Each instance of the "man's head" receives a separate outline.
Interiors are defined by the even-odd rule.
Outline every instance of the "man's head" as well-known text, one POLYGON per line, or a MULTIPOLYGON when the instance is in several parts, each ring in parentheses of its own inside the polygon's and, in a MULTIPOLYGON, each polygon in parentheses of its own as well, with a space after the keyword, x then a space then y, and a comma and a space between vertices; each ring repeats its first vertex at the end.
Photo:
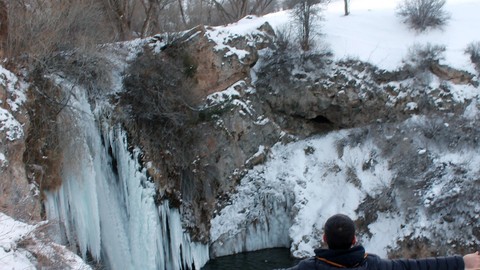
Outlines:
POLYGON ((341 214, 336 214, 328 219, 325 224, 324 231, 324 240, 327 244, 329 248, 334 250, 341 249, 348 249, 356 242, 355 235, 355 227, 354 223, 348 216, 341 214))

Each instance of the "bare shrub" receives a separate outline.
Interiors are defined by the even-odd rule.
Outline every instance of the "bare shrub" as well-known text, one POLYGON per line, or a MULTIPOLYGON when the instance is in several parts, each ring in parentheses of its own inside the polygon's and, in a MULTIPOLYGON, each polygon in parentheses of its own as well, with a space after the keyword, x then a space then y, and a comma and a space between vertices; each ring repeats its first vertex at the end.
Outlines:
POLYGON ((21 1, 13 1, 8 5, 9 23, 9 32, 6 47, 6 56, 10 58, 28 57, 31 60, 41 60, 47 57, 56 56, 59 52, 95 46, 93 45, 110 40, 107 30, 101 27, 104 25, 104 17, 99 5, 89 0, 61 1, 63 0, 41 0, 35 1, 23 0, 21 1))
POLYGON ((90 0, 73 0, 69 1, 53 0, 21 0, 10 2, 8 6, 9 19, 9 32, 5 50, 7 59, 10 65, 20 66, 27 71, 27 79, 30 83, 29 100, 27 107, 30 123, 26 139, 27 150, 23 157, 29 177, 29 181, 37 183, 43 195, 43 191, 57 188, 61 183, 61 168, 62 160, 60 139, 67 129, 59 124, 59 117, 64 117, 59 113, 67 107, 72 94, 70 89, 63 89, 48 79, 50 75, 54 75, 58 78, 64 78, 74 85, 82 84, 91 93, 107 86, 109 82, 109 77, 106 59, 99 52, 99 43, 108 40, 108 36, 102 27, 103 17, 98 5, 90 0))
POLYGON ((180 148, 184 143, 183 141, 189 132, 186 128, 187 125, 196 119, 197 112, 191 108, 190 101, 189 90, 194 86, 191 77, 196 70, 190 68, 194 64, 186 51, 173 45, 165 50, 169 52, 154 53, 147 49, 131 64, 124 79, 125 93, 121 99, 121 102, 129 107, 137 125, 141 126, 147 133, 154 134, 157 141, 152 149, 157 149, 180 148))
MULTIPOLYGON (((187 113, 189 110, 185 88, 187 74, 190 75, 192 71, 188 71, 184 70, 183 63, 176 63, 170 58, 165 58, 163 54, 156 54, 146 49, 143 54, 134 61, 129 68, 128 73, 124 80, 126 95, 125 101, 131 106, 132 112, 138 121, 147 121, 153 123, 160 124, 165 127, 171 127, 182 126, 188 117, 187 113)), ((186 56, 185 59, 191 59, 186 56)))
POLYGON ((36 66, 36 70, 41 73, 52 74, 56 74, 66 79, 74 85, 81 85, 86 89, 90 97, 96 96, 104 90, 109 88, 111 84, 110 77, 110 72, 111 68, 110 63, 102 53, 100 48, 96 50, 92 48, 90 49, 81 51, 75 50, 58 54, 47 59, 45 61, 42 66, 36 66))
POLYGON ((444 7, 446 0, 403 0, 397 8, 397 15, 401 17, 406 24, 411 28, 421 32, 429 28, 440 28, 446 24, 450 17, 448 13, 444 11, 444 7))
POLYGON ((465 53, 470 55, 470 59, 473 64, 474 64, 476 68, 480 73, 480 42, 473 42, 469 44, 465 50, 465 53))
POLYGON ((293 7, 292 11, 292 16, 294 20, 298 30, 298 41, 302 50, 305 51, 309 51, 314 44, 314 37, 319 33, 318 31, 319 27, 318 23, 322 19, 321 14, 321 8, 318 4, 328 3, 328 0, 289 0, 289 6, 293 7))
POLYGON ((440 135, 441 132, 444 127, 444 120, 443 120, 439 118, 431 118, 433 119, 426 120, 423 125, 420 126, 420 130, 421 129, 424 136, 429 139, 432 139, 440 135))
POLYGON ((60 137, 60 131, 57 118, 68 102, 69 96, 61 89, 46 79, 38 79, 31 87, 29 102, 32 103, 27 105, 30 121, 30 125, 28 134, 26 138, 26 147, 30 151, 25 151, 23 157, 29 177, 29 181, 35 181, 39 187, 43 195, 43 190, 54 190, 61 184, 60 167, 62 160, 59 141, 60 137), (41 175, 36 171, 42 171, 41 175))
POLYGON ((238 20, 248 15, 263 15, 267 12, 272 10, 274 2, 273 0, 212 0, 213 4, 217 11, 220 17, 222 17, 223 23, 230 23, 238 20))
POLYGON ((293 44, 292 43, 292 36, 293 36, 291 27, 287 25, 277 29, 276 34, 275 43, 279 52, 283 52, 288 50, 292 48, 293 44))
POLYGON ((123 41, 138 37, 143 38, 158 33, 159 31, 176 30, 180 24, 181 16, 184 16, 182 7, 175 4, 178 0, 155 0, 151 1, 135 0, 104 0, 100 2, 115 35, 117 40, 123 41))
POLYGON ((161 175, 154 175, 154 179, 160 181, 173 181, 169 183, 182 183, 184 177, 188 177, 194 165, 190 147, 195 143, 196 133, 195 126, 198 122, 198 112, 192 108, 190 100, 194 84, 193 79, 189 77, 194 71, 188 68, 192 59, 184 55, 188 53, 178 45, 172 44, 160 53, 155 53, 147 48, 138 58, 134 60, 126 71, 124 82, 125 93, 120 97, 120 103, 127 110, 121 110, 129 113, 122 115, 118 115, 120 121, 127 122, 126 126, 131 136, 132 144, 141 145, 145 153, 145 159, 154 161, 158 167, 165 168, 161 175))
POLYGON ((425 45, 416 44, 409 48, 408 53, 406 57, 403 61, 407 70, 414 73, 421 72, 429 70, 432 64, 444 59, 444 53, 447 48, 443 45, 433 45, 429 43, 425 45))
POLYGON ((100 87, 105 87, 108 82, 107 69, 107 62, 99 52, 101 43, 111 41, 113 37, 109 35, 104 16, 99 3, 91 0, 72 0, 68 1, 56 0, 18 0, 8 4, 9 23, 8 28, 8 36, 5 47, 5 55, 10 63, 23 66, 31 76, 30 80, 35 80, 43 75, 50 74, 56 74, 62 77, 67 76, 72 83, 81 83, 90 90, 100 87))

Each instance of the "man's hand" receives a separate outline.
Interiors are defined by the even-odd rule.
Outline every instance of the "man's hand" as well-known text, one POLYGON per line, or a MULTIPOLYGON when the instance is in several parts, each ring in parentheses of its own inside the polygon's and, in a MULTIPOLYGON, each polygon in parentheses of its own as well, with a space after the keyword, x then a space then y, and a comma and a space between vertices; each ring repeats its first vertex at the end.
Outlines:
POLYGON ((465 270, 480 270, 480 255, 478 251, 477 252, 465 255, 463 258, 465 266, 465 270))

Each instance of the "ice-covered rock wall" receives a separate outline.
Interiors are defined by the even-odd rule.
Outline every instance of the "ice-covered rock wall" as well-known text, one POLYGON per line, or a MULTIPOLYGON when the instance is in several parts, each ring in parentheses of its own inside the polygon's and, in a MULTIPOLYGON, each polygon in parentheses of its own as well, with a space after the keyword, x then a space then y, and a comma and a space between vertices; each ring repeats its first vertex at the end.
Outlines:
POLYGON ((290 188, 294 186, 282 181, 273 185, 267 182, 262 182, 263 178, 257 174, 253 173, 248 175, 237 189, 238 193, 234 194, 231 199, 231 204, 225 207, 211 222, 211 252, 212 256, 221 256, 269 248, 290 246, 289 230, 292 225, 292 216, 290 210, 294 202, 294 197, 290 188))
POLYGON ((85 96, 78 90, 75 95, 78 99, 71 104, 74 114, 72 118, 74 122, 70 136, 63 138, 64 148, 62 170, 62 185, 58 191, 46 193, 46 209, 48 219, 57 221, 65 236, 65 240, 73 246, 77 244, 83 257, 102 261, 105 266, 110 269, 197 269, 206 263, 209 258, 208 246, 192 242, 188 234, 183 231, 179 211, 169 206, 168 201, 155 202, 156 192, 154 185, 149 179, 144 168, 139 165, 138 160, 141 154, 138 148, 129 149, 125 132, 119 126, 110 127, 105 122, 100 129, 85 96))
MULTIPOLYGON (((229 236, 234 239, 239 235, 243 235, 242 227, 277 225, 275 229, 282 233, 282 237, 275 244, 271 242, 269 248, 284 242, 291 247, 294 256, 301 257, 313 255, 313 248, 321 245, 322 227, 323 223, 329 216, 338 212, 343 212, 356 218, 355 210, 367 196, 382 192, 382 188, 388 185, 391 178, 386 161, 381 162, 370 170, 362 170, 363 164, 371 158, 371 153, 377 150, 373 144, 363 145, 359 147, 345 149, 343 154, 338 151, 337 142, 349 134, 345 132, 338 132, 322 137, 305 140, 287 145, 278 144, 272 150, 269 161, 265 165, 257 166, 247 174, 237 189, 237 193, 232 200, 232 205, 225 207, 212 222, 212 235, 221 234, 217 241, 225 242, 222 238, 229 236), (227 223, 233 218, 244 221, 240 224, 227 223), (275 210, 266 212, 267 206, 275 204, 275 210), (255 224, 254 220, 264 221, 264 224, 255 224), (269 222, 271 220, 279 222, 269 222)), ((247 234, 248 241, 259 241, 257 236, 247 234)))
MULTIPOLYGON (((476 123, 476 117, 454 117, 448 118, 413 117, 404 122, 396 124, 381 124, 355 129, 336 131, 287 144, 279 143, 272 148, 267 163, 255 167, 242 179, 228 206, 224 207, 212 221, 213 247, 222 245, 222 252, 237 252, 241 244, 261 243, 268 234, 268 230, 264 230, 261 238, 254 233, 249 233, 250 228, 272 228, 283 233, 283 241, 290 241, 292 254, 296 257, 312 257, 314 248, 325 247, 322 242, 323 226, 327 218, 336 213, 345 213, 357 222, 358 240, 368 251, 383 256, 427 256, 451 254, 459 254, 467 250, 474 250, 480 241, 478 217, 480 212, 478 205, 478 170, 480 162, 477 142, 480 131, 476 123)), ((269 241, 265 246, 273 247, 280 242, 269 241)))

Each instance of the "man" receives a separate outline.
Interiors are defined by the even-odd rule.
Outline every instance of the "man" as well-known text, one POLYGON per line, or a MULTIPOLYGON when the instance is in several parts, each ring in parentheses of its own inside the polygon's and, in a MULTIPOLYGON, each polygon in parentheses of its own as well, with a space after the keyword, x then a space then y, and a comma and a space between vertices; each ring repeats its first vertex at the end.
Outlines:
POLYGON ((325 223, 323 240, 328 245, 328 249, 315 249, 315 257, 303 260, 296 266, 286 270, 338 270, 338 268, 347 268, 357 270, 480 270, 480 255, 478 251, 474 253, 461 256, 440 257, 414 260, 410 259, 404 259, 392 260, 382 259, 376 255, 366 253, 364 248, 360 245, 356 246, 355 227, 354 222, 347 216, 340 213, 329 218, 325 223))

